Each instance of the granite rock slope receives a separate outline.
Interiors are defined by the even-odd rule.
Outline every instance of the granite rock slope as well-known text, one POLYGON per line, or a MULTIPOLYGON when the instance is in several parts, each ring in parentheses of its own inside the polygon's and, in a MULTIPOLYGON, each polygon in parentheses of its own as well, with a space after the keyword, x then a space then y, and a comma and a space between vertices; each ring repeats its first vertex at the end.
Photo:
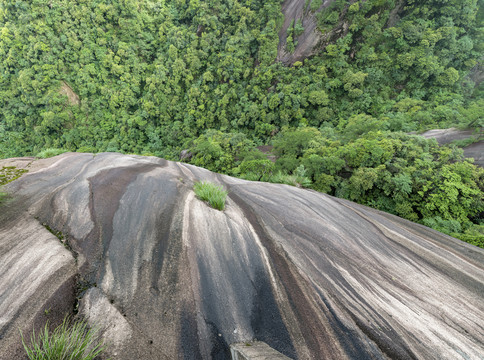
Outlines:
POLYGON ((375 210, 323 194, 284 185, 251 182, 215 174, 197 167, 156 158, 108 153, 94 155, 68 153, 51 159, 30 161, 30 172, 7 186, 12 199, 3 204, 0 213, 0 359, 21 359, 18 328, 28 331, 39 326, 48 314, 61 318, 64 312, 74 310, 78 298, 79 311, 93 324, 101 326, 113 359, 230 359, 230 343, 261 340, 292 359, 481 359, 484 349, 484 251, 430 229, 375 210), (223 185, 230 191, 225 211, 214 210, 196 198, 192 190, 194 181, 212 181, 223 185))

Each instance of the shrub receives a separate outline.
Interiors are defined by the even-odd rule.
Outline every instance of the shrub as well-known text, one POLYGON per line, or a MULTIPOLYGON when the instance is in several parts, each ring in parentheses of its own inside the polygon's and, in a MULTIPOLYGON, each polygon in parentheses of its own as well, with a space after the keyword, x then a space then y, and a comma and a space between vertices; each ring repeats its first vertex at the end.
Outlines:
POLYGON ((224 210, 226 198, 228 193, 222 186, 218 185, 208 182, 198 182, 194 184, 194 190, 197 197, 204 201, 207 201, 211 207, 220 210, 224 210))
POLYGON ((37 154, 36 157, 44 159, 47 158, 53 157, 59 155, 68 151, 69 150, 62 149, 50 148, 42 151, 37 154))
POLYGON ((243 161, 239 167, 242 177, 252 180, 259 181, 263 181, 272 175, 274 171, 275 167, 274 163, 269 160, 265 159, 259 159, 253 160, 243 161))
POLYGON ((22 343, 29 359, 34 360, 93 360, 105 350, 105 346, 99 342, 97 329, 88 329, 85 321, 76 321, 69 327, 69 318, 65 317, 63 323, 56 328, 52 333, 49 333, 48 323, 37 337, 33 331, 30 346, 26 344, 22 333, 22 343))

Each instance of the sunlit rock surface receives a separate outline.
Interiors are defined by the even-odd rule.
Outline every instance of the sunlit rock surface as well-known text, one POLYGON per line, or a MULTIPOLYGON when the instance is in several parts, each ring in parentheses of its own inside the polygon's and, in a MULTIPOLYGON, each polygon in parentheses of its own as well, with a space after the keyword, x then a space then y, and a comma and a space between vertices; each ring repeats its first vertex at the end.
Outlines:
POLYGON ((230 343, 260 340, 292 359, 481 359, 484 349, 484 251, 424 227, 378 211, 319 193, 288 186, 245 181, 212 173, 196 167, 155 158, 107 153, 95 155, 70 153, 46 160, 15 160, 19 164, 29 165, 30 172, 6 187, 13 197, 0 210, 0 359, 22 359, 18 328, 26 331, 43 325, 46 317, 62 318, 64 312, 74 310, 76 296, 80 298, 79 310, 91 323, 101 327, 113 359, 230 359, 230 343), (193 183, 201 179, 222 184, 230 191, 225 212, 214 210, 196 198, 192 190, 193 183))

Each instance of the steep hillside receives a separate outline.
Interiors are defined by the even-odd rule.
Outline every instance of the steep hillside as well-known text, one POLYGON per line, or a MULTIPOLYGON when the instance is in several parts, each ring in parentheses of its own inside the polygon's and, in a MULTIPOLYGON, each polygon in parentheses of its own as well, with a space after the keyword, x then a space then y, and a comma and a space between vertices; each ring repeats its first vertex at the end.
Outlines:
POLYGON ((173 157, 208 129, 245 134, 261 146, 285 126, 341 127, 353 116, 364 114, 386 122, 380 130, 407 131, 454 125, 482 127, 482 91, 473 89, 480 78, 478 70, 483 54, 482 12, 476 0, 425 1, 368 0, 364 1, 326 0, 246 1, 232 0, 188 1, 168 0, 158 3, 130 0, 116 3, 106 0, 79 2, 61 0, 42 2, 1 0, 0 9, 0 158, 35 154, 45 148, 64 148, 68 150, 136 152, 173 157))
POLYGON ((228 359, 228 344, 258 339, 294 359, 452 359, 460 356, 476 360, 484 350, 482 327, 484 320, 484 250, 462 242, 417 224, 350 202, 312 191, 281 185, 247 181, 216 174, 194 166, 171 162, 157 158, 106 153, 95 155, 70 153, 46 160, 20 159, 5 161, 0 165, 25 164, 31 171, 6 187, 11 197, 0 210, 0 359, 23 359, 18 328, 27 332, 42 325, 46 319, 61 318, 66 310, 77 310, 93 324, 101 326, 110 345, 110 354, 116 359, 172 359, 179 358, 228 359), (192 183, 202 180, 223 184, 229 192, 226 210, 214 210, 195 197, 192 183))

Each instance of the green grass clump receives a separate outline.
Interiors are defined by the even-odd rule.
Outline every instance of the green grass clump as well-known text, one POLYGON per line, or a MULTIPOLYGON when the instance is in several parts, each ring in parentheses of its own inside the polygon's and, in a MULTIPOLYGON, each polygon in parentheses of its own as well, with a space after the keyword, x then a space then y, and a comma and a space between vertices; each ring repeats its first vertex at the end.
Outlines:
POLYGON ((226 198, 228 193, 222 186, 218 185, 208 182, 198 182, 194 184, 194 190, 198 198, 209 203, 210 206, 216 209, 220 210, 224 210, 226 198))
POLYGON ((29 359, 32 360, 93 360, 105 350, 105 346, 99 342, 98 330, 94 329, 88 329, 85 321, 77 321, 70 325, 69 317, 66 317, 61 325, 59 325, 51 334, 46 323, 44 330, 37 336, 33 333, 31 337, 31 344, 28 346, 22 334, 22 343, 29 359))
POLYGON ((309 178, 293 174, 291 175, 286 174, 281 172, 276 172, 269 180, 269 182, 276 183, 285 184, 302 188, 307 188, 311 186, 311 182, 309 178))
POLYGON ((63 149, 49 148, 50 149, 46 149, 40 152, 36 155, 37 158, 41 158, 43 159, 53 157, 59 155, 68 151, 68 150, 63 149))

